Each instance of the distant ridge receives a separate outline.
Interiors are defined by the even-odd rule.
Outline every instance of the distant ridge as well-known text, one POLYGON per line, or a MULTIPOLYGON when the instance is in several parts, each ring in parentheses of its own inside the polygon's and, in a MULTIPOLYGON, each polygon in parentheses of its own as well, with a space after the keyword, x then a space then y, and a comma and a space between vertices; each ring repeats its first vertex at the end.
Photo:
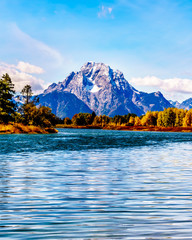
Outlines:
POLYGON ((184 109, 188 110, 192 108, 192 98, 190 98, 186 100, 181 103, 177 102, 179 101, 175 101, 169 100, 169 101, 173 106, 177 108, 184 109))
POLYGON ((186 100, 181 103, 179 107, 185 109, 187 109, 188 110, 192 108, 192 98, 190 98, 186 100))

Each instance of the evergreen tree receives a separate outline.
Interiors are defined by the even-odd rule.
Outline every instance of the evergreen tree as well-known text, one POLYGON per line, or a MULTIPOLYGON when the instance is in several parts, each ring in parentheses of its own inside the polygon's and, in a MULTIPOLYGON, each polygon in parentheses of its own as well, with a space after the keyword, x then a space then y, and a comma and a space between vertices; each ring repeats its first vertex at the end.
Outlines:
POLYGON ((24 86, 24 87, 21 92, 21 93, 25 99, 25 104, 28 104, 30 102, 30 98, 31 98, 33 94, 32 89, 30 85, 28 85, 24 86))
POLYGON ((96 113, 93 111, 91 115, 91 123, 89 124, 92 124, 94 120, 95 116, 96 118, 96 113))
POLYGON ((12 120, 12 115, 15 111, 15 105, 12 99, 12 96, 13 98, 15 92, 14 89, 14 85, 11 80, 10 76, 6 73, 7 74, 4 74, 0 80, 0 122, 5 123, 7 123, 12 120))

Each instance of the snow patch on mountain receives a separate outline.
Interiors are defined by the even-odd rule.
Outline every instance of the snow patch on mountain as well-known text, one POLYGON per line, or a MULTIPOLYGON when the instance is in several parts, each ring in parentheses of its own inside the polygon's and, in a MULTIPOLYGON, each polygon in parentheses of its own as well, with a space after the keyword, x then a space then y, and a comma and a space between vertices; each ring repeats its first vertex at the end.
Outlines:
MULTIPOLYGON (((91 110, 95 111, 97 115, 105 114, 106 115, 113 116, 118 114, 122 115, 130 113, 136 113, 137 115, 141 115, 151 110, 156 111, 162 110, 165 108, 172 106, 163 96, 160 92, 152 93, 150 94, 138 91, 132 86, 128 82, 121 71, 112 69, 107 65, 103 63, 87 62, 81 68, 79 72, 72 72, 64 81, 57 84, 52 84, 45 90, 43 94, 45 95, 53 91, 60 92, 68 92, 75 95, 79 99, 85 103, 91 110)), ((56 96, 56 93, 53 94, 56 96)))

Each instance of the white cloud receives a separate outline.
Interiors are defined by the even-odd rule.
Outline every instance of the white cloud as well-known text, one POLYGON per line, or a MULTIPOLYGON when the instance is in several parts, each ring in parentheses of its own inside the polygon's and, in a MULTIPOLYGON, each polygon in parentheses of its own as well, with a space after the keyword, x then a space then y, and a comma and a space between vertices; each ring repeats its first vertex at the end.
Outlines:
POLYGON ((109 14, 111 14, 113 9, 110 7, 108 9, 109 14))
POLYGON ((159 89, 161 89, 168 92, 187 93, 192 93, 192 80, 190 79, 175 78, 163 79, 158 78, 154 76, 147 76, 143 78, 132 78, 130 81, 131 84, 133 84, 133 86, 141 86, 156 87, 159 89))
POLYGON ((110 16, 112 13, 113 8, 111 7, 107 7, 103 5, 102 4, 100 11, 98 13, 98 17, 100 18, 104 18, 110 16))
POLYGON ((39 74, 44 73, 44 70, 40 67, 34 65, 21 61, 20 61, 17 66, 17 70, 18 69, 23 72, 28 73, 35 74, 39 74))
MULTIPOLYGON (((3 74, 8 73, 12 80, 12 81, 15 85, 15 90, 18 92, 20 92, 25 85, 30 84, 32 87, 34 93, 38 93, 43 91, 42 90, 44 89, 44 80, 41 79, 34 76, 28 72, 24 71, 22 71, 22 68, 17 66, 21 66, 19 64, 17 65, 9 64, 2 62, 0 62, 0 78, 3 74)), ((33 74, 36 69, 36 74, 38 68, 41 69, 41 71, 38 72, 40 73, 44 70, 36 66, 32 65, 28 63, 22 62, 23 63, 22 66, 33 66, 36 68, 33 68, 33 74)), ((32 72, 32 68, 29 68, 28 70, 30 69, 32 72)))

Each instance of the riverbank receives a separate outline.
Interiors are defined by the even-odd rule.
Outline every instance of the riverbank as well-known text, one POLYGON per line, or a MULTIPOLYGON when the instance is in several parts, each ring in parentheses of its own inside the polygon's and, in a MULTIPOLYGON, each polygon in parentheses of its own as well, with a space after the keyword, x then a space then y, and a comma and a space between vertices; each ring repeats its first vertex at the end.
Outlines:
POLYGON ((149 131, 166 132, 192 132, 192 127, 166 127, 148 126, 116 126, 108 125, 101 127, 103 126, 94 126, 90 125, 86 126, 82 126, 68 125, 59 124, 55 126, 57 127, 55 128, 67 128, 84 129, 98 129, 111 130, 115 130, 140 131, 149 131))
POLYGON ((166 132, 192 132, 192 127, 160 127, 154 126, 156 127, 150 126, 118 126, 114 127, 114 128, 110 126, 110 127, 107 126, 102 129, 119 130, 136 131, 149 131, 166 132))
POLYGON ((32 125, 26 126, 20 123, 12 123, 8 124, 0 124, 0 134, 41 134, 56 133, 59 131, 51 127, 49 128, 42 128, 38 126, 34 126, 32 125))

